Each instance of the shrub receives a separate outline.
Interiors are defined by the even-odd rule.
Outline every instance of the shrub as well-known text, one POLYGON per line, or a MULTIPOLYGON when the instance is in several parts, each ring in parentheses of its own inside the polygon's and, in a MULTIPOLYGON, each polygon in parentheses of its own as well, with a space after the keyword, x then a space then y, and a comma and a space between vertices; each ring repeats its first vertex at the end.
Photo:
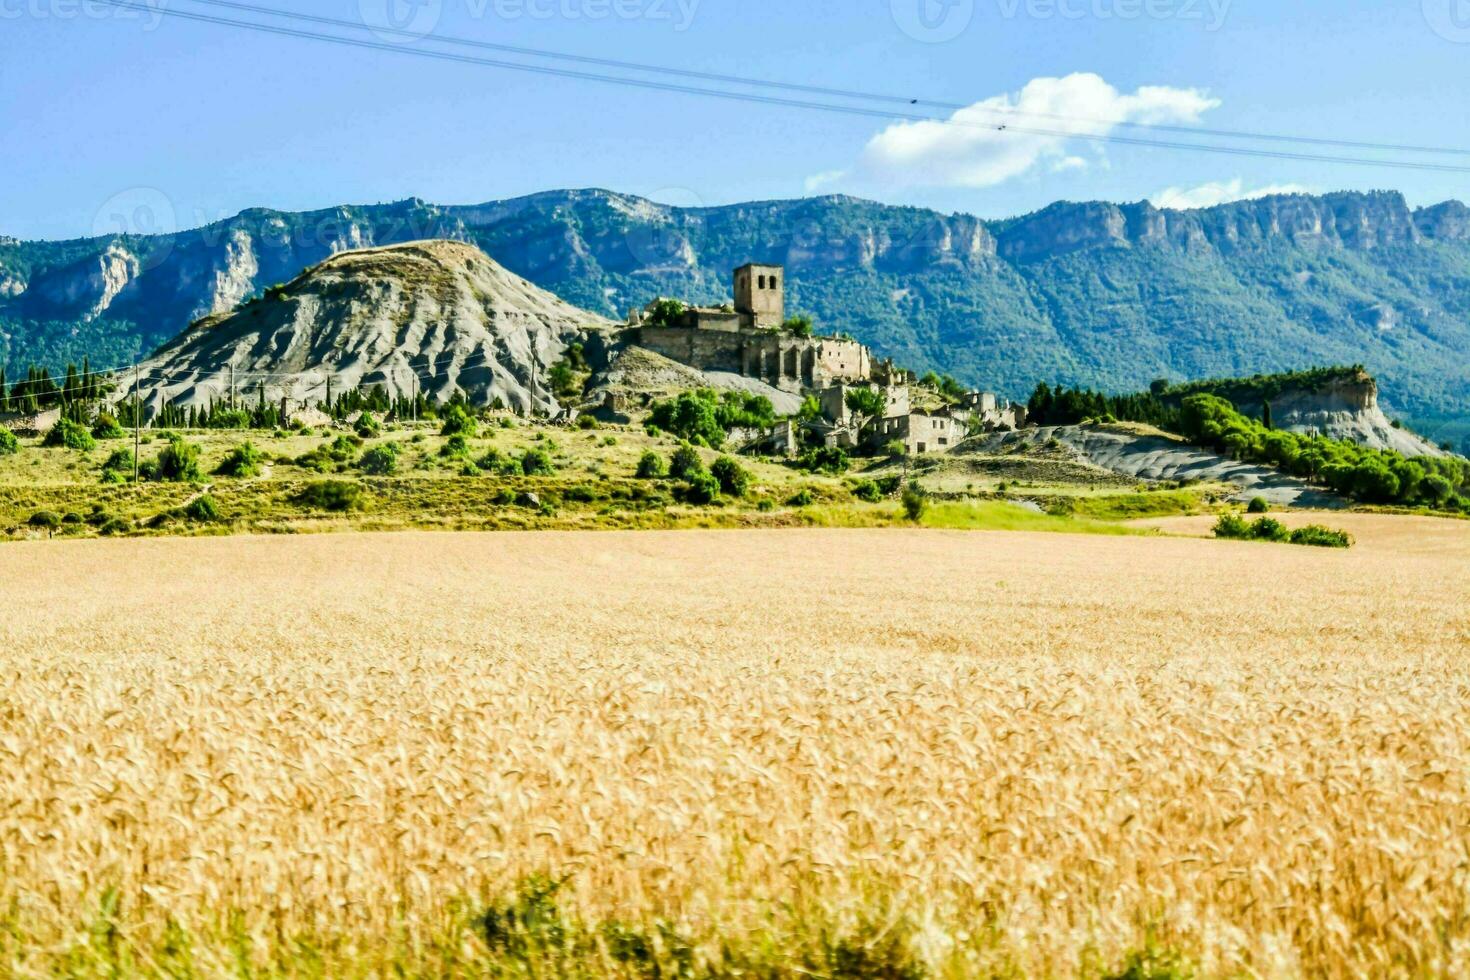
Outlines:
POLYGON ((379 421, 371 412, 364 411, 360 414, 355 426, 355 433, 364 440, 375 437, 381 433, 381 425, 379 421))
POLYGON ((99 534, 110 536, 126 533, 131 530, 131 524, 123 519, 113 517, 102 523, 98 529, 99 534))
POLYGON ((234 448, 224 459, 214 471, 216 475, 239 478, 252 478, 260 475, 264 456, 252 443, 247 441, 234 448))
POLYGON ((672 454, 668 474, 675 479, 687 479, 697 473, 704 471, 704 465, 701 457, 696 449, 688 443, 683 443, 672 454))
POLYGON ((12 455, 18 452, 20 447, 18 438, 6 427, 0 425, 0 456, 12 455))
POLYGON ((694 504, 710 504, 718 498, 721 490, 720 481, 711 473, 702 470, 690 475, 683 493, 684 499, 688 502, 694 504))
POLYGON ((638 462, 636 472, 636 477, 642 479, 655 479, 667 476, 669 471, 668 464, 660 454, 650 450, 643 453, 638 462))
POLYGON ((217 501, 211 495, 203 494, 191 501, 184 509, 185 516, 192 521, 203 523, 211 523, 219 520, 220 512, 217 501))
POLYGON ((85 428, 69 419, 63 418, 45 435, 42 445, 50 447, 63 447, 79 451, 89 451, 95 448, 95 440, 85 428))
POLYGON ((824 473, 839 475, 846 472, 850 465, 848 454, 840 447, 821 447, 811 449, 796 459, 795 464, 798 468, 815 473, 824 473))
POLYGON ((1250 537, 1250 527, 1239 515, 1232 513, 1226 513, 1219 517, 1213 528, 1214 536, 1218 538, 1231 539, 1244 539, 1250 537))
POLYGON ((55 512, 43 510, 32 514, 27 522, 32 527, 47 530, 48 536, 61 526, 62 520, 55 512))
POLYGON ((312 482, 305 487, 293 498, 297 504, 307 509, 337 512, 346 512, 366 508, 367 496, 362 487, 355 482, 336 480, 312 482))
POLYGON ((109 483, 121 483, 131 481, 134 474, 134 455, 130 450, 124 449, 114 450, 103 464, 102 469, 102 481, 109 483))
POLYGON ((863 480, 856 484, 852 489, 853 496, 859 500, 872 503, 882 500, 883 494, 877 483, 872 480, 863 480))
POLYGON ((381 476, 391 475, 396 472, 398 463, 398 449, 396 445, 390 442, 369 449, 363 453, 357 465, 366 475, 381 476))
POLYGON ((890 440, 883 448, 883 454, 893 458, 900 458, 906 455, 907 450, 906 444, 901 440, 890 440))
POLYGON ((94 439, 103 440, 121 438, 126 434, 115 417, 107 413, 99 413, 90 432, 94 439))
POLYGON ((461 405, 456 404, 450 406, 444 414, 440 434, 446 436, 460 435, 466 438, 473 438, 477 432, 477 423, 461 405))
POLYGON ((814 503, 816 498, 809 488, 803 488, 787 500, 788 506, 803 507, 809 506, 814 503))
POLYGON ((192 482, 203 479, 199 464, 199 454, 197 446, 187 442, 177 434, 169 433, 167 437, 167 444, 159 454, 151 470, 153 479, 176 482, 192 482))
POLYGON ((1329 529, 1320 525, 1307 525, 1292 531, 1289 539, 1292 544, 1318 547, 1341 548, 1351 547, 1354 542, 1352 536, 1343 531, 1329 529))
POLYGON ((322 473, 340 471, 356 454, 363 441, 355 435, 340 434, 329 443, 325 443, 296 459, 296 465, 322 473))
POLYGON ((1279 541, 1285 541, 1289 539, 1290 533, 1280 521, 1269 517, 1263 517, 1256 520, 1250 527, 1250 536, 1256 540, 1279 541))
POLYGON ((710 474, 717 482, 721 492, 736 498, 744 497, 748 491, 750 483, 750 475, 736 460, 728 456, 721 456, 710 466, 710 474))
POLYGON ((553 475, 556 471, 554 464, 550 456, 546 451, 539 449, 529 449, 520 457, 520 467, 523 473, 528 476, 541 475, 553 475))
POLYGON ((917 482, 912 482, 904 489, 901 500, 904 513, 908 520, 918 523, 927 509, 927 500, 917 482))
POLYGON ((1269 512, 1269 505, 1265 498, 1258 496, 1251 498, 1247 508, 1247 512, 1253 514, 1264 514, 1269 512))
POLYGON ((439 450, 439 455, 446 458, 459 457, 469 457, 469 447, 464 435, 457 433, 448 437, 439 450))
POLYGON ((577 421, 577 428, 584 430, 590 430, 599 428, 600 424, 596 418, 589 414, 583 414, 578 416, 577 421))

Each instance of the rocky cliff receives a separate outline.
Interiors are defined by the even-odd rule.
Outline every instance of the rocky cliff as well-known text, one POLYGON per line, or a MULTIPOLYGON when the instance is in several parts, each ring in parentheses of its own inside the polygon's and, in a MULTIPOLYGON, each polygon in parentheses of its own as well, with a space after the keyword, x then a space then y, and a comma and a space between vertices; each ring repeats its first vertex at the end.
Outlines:
POLYGON ((729 298, 728 271, 748 259, 788 265, 788 308, 813 314, 823 327, 848 331, 878 351, 918 368, 936 368, 1013 397, 1024 397, 1037 380, 1134 391, 1156 378, 1242 375, 1326 363, 1363 363, 1381 380, 1386 408, 1412 417, 1435 438, 1470 438, 1470 210, 1456 201, 1416 210, 1395 193, 1282 196, 1194 211, 1163 210, 1148 204, 1060 203, 1031 215, 997 222, 838 197, 680 209, 604 190, 557 191, 471 206, 439 207, 421 201, 300 213, 256 209, 179 235, 56 242, 0 242, 0 328, 10 369, 91 353, 95 362, 123 361, 164 341, 196 317, 224 311, 342 250, 429 238, 470 241, 515 273, 583 308, 614 318, 662 293, 711 303, 729 298))
POLYGON ((329 374, 337 392, 356 385, 379 385, 391 395, 423 394, 443 401, 459 390, 481 404, 495 399, 524 411, 534 401, 542 412, 556 409, 545 375, 571 342, 611 325, 601 317, 573 307, 503 268, 473 246, 453 241, 434 240, 343 252, 321 262, 264 296, 232 311, 204 317, 140 366, 142 397, 151 412, 168 403, 186 406, 225 401, 233 383, 237 398, 252 402, 261 396, 273 403, 284 397, 294 404, 323 399, 329 374))

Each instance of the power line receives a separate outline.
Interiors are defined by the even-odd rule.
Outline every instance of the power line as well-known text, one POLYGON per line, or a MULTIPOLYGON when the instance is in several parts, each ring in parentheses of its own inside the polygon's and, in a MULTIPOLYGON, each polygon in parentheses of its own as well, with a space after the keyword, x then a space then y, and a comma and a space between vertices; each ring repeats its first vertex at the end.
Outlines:
POLYGON ((421 33, 367 24, 362 21, 308 14, 234 0, 191 0, 196 4, 233 9, 377 34, 394 34, 408 39, 604 67, 706 81, 897 105, 922 106, 954 111, 976 111, 1009 118, 1034 118, 1212 137, 1397 152, 1463 156, 1470 156, 1470 149, 1464 148, 1388 143, 1131 121, 1116 121, 1002 107, 996 107, 841 88, 819 86, 768 79, 716 73, 504 44, 433 32, 421 33))
MULTIPOLYGON (((930 122, 973 129, 1109 143, 1285 160, 1451 173, 1470 173, 1470 167, 1409 161, 1340 156, 1158 140, 1112 134, 1084 133, 1008 125, 982 125, 920 114, 731 91, 484 58, 352 38, 160 7, 151 9, 161 15, 279 35, 431 59, 661 91, 899 121, 930 122)), ((125 0, 95 0, 106 5, 122 9, 143 10, 141 5, 125 0)))

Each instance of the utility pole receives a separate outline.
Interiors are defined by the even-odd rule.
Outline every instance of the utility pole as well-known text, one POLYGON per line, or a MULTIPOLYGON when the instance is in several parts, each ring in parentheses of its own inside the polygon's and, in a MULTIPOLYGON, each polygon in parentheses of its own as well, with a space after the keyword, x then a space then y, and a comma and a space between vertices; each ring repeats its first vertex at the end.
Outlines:
POLYGON ((140 428, 139 386, 138 365, 135 358, 134 365, 134 403, 133 407, 135 444, 133 458, 133 481, 135 485, 138 481, 139 473, 140 428))
POLYGON ((411 389, 412 393, 411 402, 411 410, 412 422, 416 425, 418 419, 417 412, 418 388, 418 381, 417 374, 411 370, 411 389))
POLYGON ((232 413, 236 409, 235 396, 235 377, 233 363, 229 367, 229 382, 230 386, 229 391, 229 406, 232 413))
POLYGON ((533 420, 536 416, 537 382, 537 372, 539 361, 539 351, 536 343, 533 339, 531 346, 531 396, 529 414, 533 420))

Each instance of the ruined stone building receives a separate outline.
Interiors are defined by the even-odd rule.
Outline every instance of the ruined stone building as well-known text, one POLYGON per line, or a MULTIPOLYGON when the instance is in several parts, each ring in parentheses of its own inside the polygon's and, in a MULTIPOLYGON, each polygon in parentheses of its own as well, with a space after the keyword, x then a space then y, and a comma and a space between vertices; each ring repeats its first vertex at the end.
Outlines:
POLYGON ((855 340, 830 337, 803 337, 781 330, 784 320, 784 269, 775 265, 746 264, 735 270, 733 280, 735 303, 732 307, 689 307, 672 324, 654 325, 638 321, 639 345, 700 370, 730 372, 761 380, 783 390, 796 392, 824 388, 841 381, 867 381, 874 367, 869 349, 855 340))

